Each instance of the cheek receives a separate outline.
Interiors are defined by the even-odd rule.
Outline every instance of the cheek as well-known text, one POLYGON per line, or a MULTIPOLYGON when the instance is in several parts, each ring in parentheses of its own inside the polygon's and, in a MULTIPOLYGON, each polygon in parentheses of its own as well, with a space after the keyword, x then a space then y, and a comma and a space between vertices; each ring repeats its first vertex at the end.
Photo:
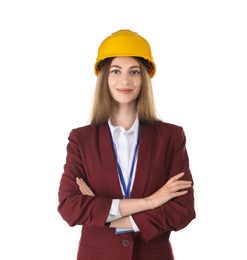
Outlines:
POLYGON ((141 80, 136 83, 136 88, 139 93, 140 93, 142 87, 142 83, 141 80))
POLYGON ((142 87, 138 88, 137 92, 137 96, 139 96, 141 92, 141 88, 142 87))
POLYGON ((113 78, 108 78, 108 85, 110 89, 114 87, 116 84, 116 80, 112 79, 113 78))
POLYGON ((113 80, 109 79, 108 80, 108 89, 111 96, 113 95, 114 85, 115 84, 113 80))

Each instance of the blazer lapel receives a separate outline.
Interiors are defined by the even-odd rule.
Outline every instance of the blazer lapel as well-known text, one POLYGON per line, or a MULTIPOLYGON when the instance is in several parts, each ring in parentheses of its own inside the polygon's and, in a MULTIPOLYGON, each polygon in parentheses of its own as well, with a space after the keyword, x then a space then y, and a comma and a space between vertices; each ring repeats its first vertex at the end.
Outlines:
POLYGON ((115 198, 115 199, 119 198, 119 199, 123 197, 117 171, 116 163, 113 149, 110 135, 110 131, 108 126, 109 125, 105 124, 99 127, 99 147, 101 159, 102 166, 102 170, 105 178, 105 182, 107 187, 108 193, 110 198, 115 198))
POLYGON ((140 198, 144 197, 146 184, 148 180, 150 169, 150 164, 152 155, 153 143, 153 127, 150 125, 141 124, 141 131, 139 149, 138 154, 138 158, 136 170, 136 174, 131 194, 132 199, 133 198, 140 198))

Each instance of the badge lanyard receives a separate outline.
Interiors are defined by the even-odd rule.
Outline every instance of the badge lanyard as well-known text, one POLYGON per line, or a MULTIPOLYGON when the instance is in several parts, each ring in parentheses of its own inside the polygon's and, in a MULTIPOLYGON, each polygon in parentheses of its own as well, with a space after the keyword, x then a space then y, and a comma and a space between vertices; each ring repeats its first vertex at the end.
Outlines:
POLYGON ((117 158, 117 150, 116 150, 112 135, 111 133, 111 139, 113 148, 116 161, 118 172, 120 179, 123 190, 125 195, 124 196, 125 199, 130 198, 130 189, 132 181, 133 174, 135 162, 136 160, 137 153, 140 140, 140 124, 138 128, 138 133, 137 142, 135 148, 134 154, 131 167, 129 178, 127 186, 126 185, 122 171, 122 170, 117 158))

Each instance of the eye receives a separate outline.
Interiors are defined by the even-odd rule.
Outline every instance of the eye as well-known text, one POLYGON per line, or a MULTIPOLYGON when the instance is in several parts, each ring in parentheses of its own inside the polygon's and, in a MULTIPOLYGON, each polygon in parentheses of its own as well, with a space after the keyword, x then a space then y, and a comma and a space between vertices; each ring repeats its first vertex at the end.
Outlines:
POLYGON ((132 75, 140 75, 141 71, 140 73, 140 70, 131 70, 129 73, 132 75))
POLYGON ((118 69, 112 69, 111 71, 110 69, 110 74, 120 74, 120 70, 118 69))

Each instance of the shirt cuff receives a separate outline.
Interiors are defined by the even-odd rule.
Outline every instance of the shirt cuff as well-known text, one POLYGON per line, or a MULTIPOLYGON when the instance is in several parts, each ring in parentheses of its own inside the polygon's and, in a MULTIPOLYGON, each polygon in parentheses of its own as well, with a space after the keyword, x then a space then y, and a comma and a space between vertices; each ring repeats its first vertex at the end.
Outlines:
POLYGON ((131 224, 134 231, 135 232, 139 232, 140 231, 134 220, 132 216, 130 214, 129 219, 131 224))
POLYGON ((138 227, 133 219, 131 215, 130 214, 129 218, 132 228, 133 229, 118 228, 115 229, 115 233, 118 234, 120 234, 132 232, 138 232, 140 231, 138 227))
POLYGON ((108 217, 107 218, 106 223, 112 222, 113 221, 122 217, 119 211, 119 206, 120 200, 118 199, 113 199, 112 202, 108 217))

